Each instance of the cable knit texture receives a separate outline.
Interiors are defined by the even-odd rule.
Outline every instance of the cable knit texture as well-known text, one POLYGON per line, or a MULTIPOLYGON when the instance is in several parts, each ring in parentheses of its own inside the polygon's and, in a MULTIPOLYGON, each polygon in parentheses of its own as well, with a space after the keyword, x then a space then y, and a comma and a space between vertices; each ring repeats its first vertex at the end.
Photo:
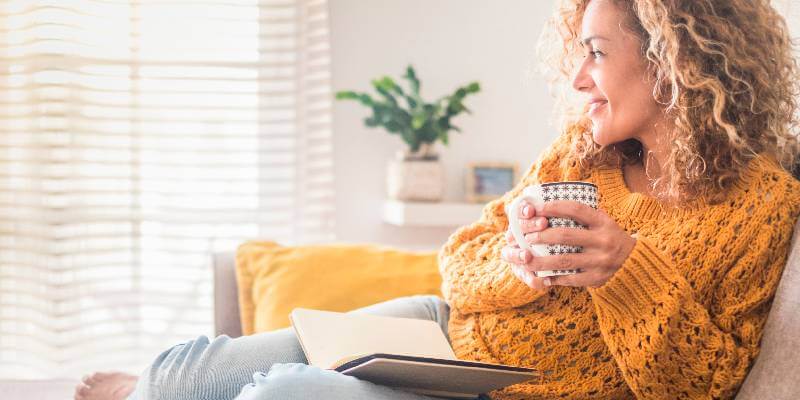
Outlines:
POLYGON ((655 198, 628 191, 620 168, 603 168, 581 173, 577 168, 559 169, 556 155, 549 151, 539 160, 513 190, 485 207, 480 221, 455 231, 439 254, 440 271, 443 277, 443 293, 452 310, 449 325, 451 341, 458 358, 528 367, 540 370, 540 378, 491 393, 492 399, 733 399, 759 351, 762 330, 788 255, 793 226, 800 213, 800 184, 776 164, 763 158, 754 159, 722 203, 708 205, 700 198, 680 208, 663 207, 655 198), (601 195, 600 206, 626 231, 637 234, 637 243, 629 257, 609 281, 599 288, 554 287, 544 291, 533 290, 517 279, 500 255, 508 222, 503 208, 528 185, 559 180, 584 180, 597 184, 601 195))

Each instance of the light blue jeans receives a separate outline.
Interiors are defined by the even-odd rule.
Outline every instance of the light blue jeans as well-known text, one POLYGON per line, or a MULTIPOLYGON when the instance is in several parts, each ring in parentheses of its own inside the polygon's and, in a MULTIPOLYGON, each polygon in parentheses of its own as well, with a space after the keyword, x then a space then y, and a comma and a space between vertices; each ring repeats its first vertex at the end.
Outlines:
MULTIPOLYGON (((129 400, 258 400, 324 399, 331 400, 345 399, 396 400, 429 400, 434 398, 401 391, 378 385, 334 372, 306 365, 307 361, 293 331, 289 328, 265 333, 232 339, 224 335, 210 341, 204 336, 176 346, 162 353, 142 374, 135 390, 129 400)), ((414 296, 395 299, 353 311, 359 313, 430 320, 437 321, 447 336, 449 308, 443 300, 435 296, 414 296)))

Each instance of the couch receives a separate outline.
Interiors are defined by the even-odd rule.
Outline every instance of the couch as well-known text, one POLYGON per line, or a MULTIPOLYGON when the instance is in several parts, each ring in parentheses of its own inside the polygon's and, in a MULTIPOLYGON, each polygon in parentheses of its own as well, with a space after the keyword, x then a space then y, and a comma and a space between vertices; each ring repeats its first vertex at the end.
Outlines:
MULTIPOLYGON (((789 258, 780 283, 766 324, 762 341, 761 352, 738 394, 735 400, 793 400, 800 399, 800 220, 795 227, 789 258)), ((238 290, 236 280, 235 253, 215 253, 212 261, 214 277, 214 309, 215 331, 218 335, 225 334, 232 337, 241 336, 242 332, 238 301, 238 290)))

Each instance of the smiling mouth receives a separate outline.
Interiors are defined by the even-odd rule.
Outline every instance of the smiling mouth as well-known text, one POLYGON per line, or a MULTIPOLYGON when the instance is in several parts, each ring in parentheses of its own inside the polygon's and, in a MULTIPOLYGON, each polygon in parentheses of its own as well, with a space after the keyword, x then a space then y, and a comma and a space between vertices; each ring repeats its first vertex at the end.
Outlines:
POLYGON ((588 108, 587 114, 591 116, 591 115, 595 113, 602 108, 607 105, 608 101, 598 101, 590 104, 589 105, 589 110, 588 108))

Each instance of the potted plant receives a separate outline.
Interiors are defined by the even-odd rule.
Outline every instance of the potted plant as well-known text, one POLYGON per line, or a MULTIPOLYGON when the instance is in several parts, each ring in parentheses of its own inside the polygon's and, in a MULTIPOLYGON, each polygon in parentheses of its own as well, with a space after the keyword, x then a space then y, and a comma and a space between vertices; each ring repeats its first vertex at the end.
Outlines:
POLYGON ((387 76, 372 80, 372 84, 379 96, 374 98, 368 94, 351 91, 339 91, 335 97, 340 100, 355 100, 371 109, 372 114, 364 120, 366 127, 382 127, 391 134, 399 135, 409 147, 404 151, 399 151, 395 160, 390 161, 387 176, 387 190, 390 198, 401 200, 417 200, 436 201, 441 200, 444 192, 444 170, 433 147, 437 140, 448 146, 450 131, 461 132, 459 128, 451 124, 451 119, 463 112, 472 113, 462 102, 469 95, 480 91, 479 82, 473 82, 456 90, 453 94, 442 97, 432 102, 425 102, 420 95, 420 82, 412 66, 408 66, 404 77, 408 82, 411 90, 404 90, 391 78, 387 76))

